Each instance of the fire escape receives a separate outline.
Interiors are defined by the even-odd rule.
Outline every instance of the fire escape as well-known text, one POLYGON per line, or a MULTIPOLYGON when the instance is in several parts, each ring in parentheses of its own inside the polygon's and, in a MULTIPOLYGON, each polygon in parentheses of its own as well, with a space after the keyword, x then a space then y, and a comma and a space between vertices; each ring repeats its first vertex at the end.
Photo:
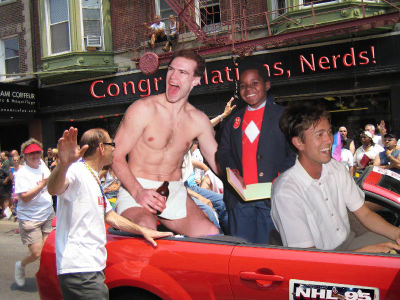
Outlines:
MULTIPOLYGON (((175 12, 184 28, 184 32, 191 32, 196 38, 189 43, 179 42, 185 48, 193 48, 203 55, 228 53, 243 56, 251 54, 253 51, 310 42, 314 40, 349 34, 360 31, 370 30, 399 23, 399 7, 387 0, 382 0, 389 7, 382 13, 368 14, 369 7, 373 3, 362 0, 356 3, 352 2, 351 6, 341 7, 333 5, 331 11, 318 10, 318 5, 325 1, 304 1, 307 5, 307 9, 303 9, 303 14, 295 17, 290 17, 289 11, 299 11, 305 4, 287 7, 282 7, 269 11, 265 7, 256 13, 249 14, 249 0, 228 0, 223 2, 224 6, 220 5, 222 1, 214 0, 164 0, 175 12), (343 15, 350 9, 355 17, 329 23, 316 22, 329 13, 339 12, 343 15), (255 29, 264 31, 262 36, 250 38, 250 32, 255 29), (277 32, 277 28, 284 25, 290 29, 277 32)), ((171 54, 167 53, 159 55, 159 62, 163 63, 169 60, 171 54)), ((277 0, 278 6, 285 6, 279 4, 287 2, 277 0)))

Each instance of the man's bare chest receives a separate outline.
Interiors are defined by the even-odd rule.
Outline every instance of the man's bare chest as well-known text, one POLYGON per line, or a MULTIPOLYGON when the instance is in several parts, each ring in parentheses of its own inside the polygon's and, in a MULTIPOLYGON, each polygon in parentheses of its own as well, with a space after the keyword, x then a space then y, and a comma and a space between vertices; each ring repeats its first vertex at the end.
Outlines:
POLYGON ((194 137, 194 135, 190 129, 186 127, 181 124, 172 122, 158 122, 154 123, 154 122, 145 129, 142 137, 142 141, 145 145, 151 149, 166 152, 186 152, 189 148, 194 137))

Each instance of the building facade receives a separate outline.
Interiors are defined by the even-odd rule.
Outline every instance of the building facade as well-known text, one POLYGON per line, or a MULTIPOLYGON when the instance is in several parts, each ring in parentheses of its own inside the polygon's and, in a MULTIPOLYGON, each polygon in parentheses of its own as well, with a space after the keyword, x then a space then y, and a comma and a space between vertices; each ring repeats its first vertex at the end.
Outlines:
POLYGON ((237 93, 238 67, 245 57, 264 65, 270 74, 272 88, 269 93, 278 104, 284 105, 291 101, 313 100, 324 103, 332 112, 333 126, 347 125, 351 134, 356 136, 366 123, 376 124, 385 119, 389 131, 400 133, 400 100, 397 93, 400 88, 400 62, 398 57, 400 41, 399 1, 363 1, 253 0, 135 0, 33 0, 32 13, 34 33, 34 69, 40 99, 35 117, 42 129, 42 138, 45 146, 54 146, 62 131, 71 126, 78 127, 81 132, 92 127, 104 127, 114 134, 128 106, 133 102, 151 94, 164 92, 165 67, 172 54, 161 51, 164 43, 157 44, 154 50, 148 47, 149 33, 143 23, 152 23, 154 15, 158 13, 169 28, 169 15, 175 15, 180 25, 178 42, 174 45, 174 49, 194 49, 207 59, 207 71, 200 85, 193 90, 189 101, 211 117, 220 114, 229 98, 237 93), (157 53, 161 67, 155 74, 146 75, 141 72, 139 65, 140 58, 148 51, 157 53))
POLYGON ((32 22, 32 13, 33 3, 28 0, 2 0, 0 3, 0 149, 5 150, 18 149, 22 142, 31 136, 42 140, 42 131, 38 117, 37 105, 38 89, 38 83, 37 78, 34 72, 36 68, 34 57, 35 56, 34 37, 32 22))

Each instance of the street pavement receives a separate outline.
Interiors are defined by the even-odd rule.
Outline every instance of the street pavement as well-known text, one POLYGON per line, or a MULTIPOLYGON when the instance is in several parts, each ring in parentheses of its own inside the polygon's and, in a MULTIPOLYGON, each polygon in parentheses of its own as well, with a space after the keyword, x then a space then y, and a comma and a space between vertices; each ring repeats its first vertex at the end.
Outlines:
POLYGON ((13 222, 12 220, 2 219, 0 222, 0 287, 0 300, 35 300, 40 299, 37 288, 35 277, 35 275, 39 267, 39 260, 26 266, 26 282, 23 287, 19 287, 14 281, 14 271, 15 263, 20 260, 26 255, 28 254, 28 248, 22 244, 19 234, 14 234, 14 230, 18 228, 18 222, 13 222))

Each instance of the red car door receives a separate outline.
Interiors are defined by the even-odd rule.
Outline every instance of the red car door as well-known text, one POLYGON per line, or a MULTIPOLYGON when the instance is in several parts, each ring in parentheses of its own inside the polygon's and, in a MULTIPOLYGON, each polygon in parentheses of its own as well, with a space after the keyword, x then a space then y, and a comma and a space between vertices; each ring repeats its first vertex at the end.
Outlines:
POLYGON ((233 251, 230 262, 229 273, 232 290, 235 299, 354 299, 399 299, 400 291, 400 256, 388 254, 377 255, 367 254, 342 253, 326 251, 293 249, 278 247, 262 247, 236 246, 233 251))

